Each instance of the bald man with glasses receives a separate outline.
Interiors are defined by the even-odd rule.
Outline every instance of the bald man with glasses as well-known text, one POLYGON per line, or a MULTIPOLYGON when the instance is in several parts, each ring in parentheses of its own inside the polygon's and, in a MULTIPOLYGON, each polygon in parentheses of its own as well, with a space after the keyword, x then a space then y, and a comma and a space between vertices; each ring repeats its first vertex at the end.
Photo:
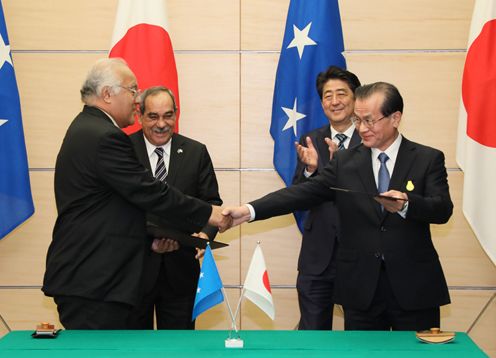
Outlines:
POLYGON ((46 268, 42 290, 48 296, 54 297, 62 325, 67 329, 128 329, 128 317, 132 309, 139 301, 141 293, 140 288, 145 251, 152 245, 146 239, 145 229, 147 212, 172 221, 187 222, 193 231, 199 231, 208 223, 221 229, 228 225, 229 219, 221 215, 221 208, 183 194, 166 183, 155 179, 145 167, 139 163, 129 138, 121 129, 133 124, 136 99, 138 93, 136 76, 122 59, 106 58, 98 61, 92 66, 80 91, 84 107, 69 126, 58 154, 55 169, 54 187, 58 215, 53 231, 53 237, 47 253, 46 268))

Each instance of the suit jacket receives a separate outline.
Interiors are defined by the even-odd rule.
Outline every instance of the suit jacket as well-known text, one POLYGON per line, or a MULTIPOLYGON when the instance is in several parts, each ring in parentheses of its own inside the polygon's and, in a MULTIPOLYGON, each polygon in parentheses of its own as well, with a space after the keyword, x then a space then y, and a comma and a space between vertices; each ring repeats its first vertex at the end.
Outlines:
POLYGON ((145 231, 145 211, 172 220, 186 220, 198 231, 206 224, 211 213, 211 206, 197 199, 188 197, 168 185, 157 180, 139 163, 128 136, 113 124, 107 115, 97 108, 85 106, 69 127, 58 155, 55 170, 55 196, 58 214, 53 233, 53 238, 48 250, 43 290, 47 296, 75 296, 98 300, 136 304, 139 298, 139 286, 143 267, 144 253, 147 245, 145 231))
MULTIPOLYGON (((166 182, 185 194, 198 198, 213 205, 223 205, 218 190, 218 185, 212 162, 207 149, 205 145, 189 138, 178 134, 173 134, 171 146, 170 159, 166 182)), ((196 252, 195 248, 181 247, 178 251, 162 254, 157 254, 149 249, 145 255, 144 292, 149 292, 154 286, 157 281, 161 265, 165 268, 167 280, 176 292, 191 295, 195 294, 200 269, 199 262, 195 258, 196 252)), ((146 148, 143 132, 141 130, 133 134, 130 138, 139 160, 147 169, 151 170, 149 158, 146 148)), ((200 230, 207 234, 212 241, 215 237, 218 229, 207 224, 200 230)), ((194 228, 186 221, 187 231, 195 232, 194 228)))
MULTIPOLYGON (((333 201, 328 201, 311 208, 304 223, 302 242, 298 263, 298 271, 303 274, 319 275, 327 268, 331 261, 336 248, 336 244, 339 239, 340 226, 339 215, 336 205, 333 201)), ((328 146, 325 140, 326 137, 331 138, 331 133, 329 124, 303 135, 300 139, 300 144, 306 145, 306 137, 310 137, 315 146, 319 156, 318 161, 318 167, 316 171, 312 176, 318 175, 329 161, 329 153, 328 146)), ((303 183, 309 179, 304 174, 306 166, 298 157, 298 161, 293 180, 293 184, 303 183)), ((357 131, 353 132, 348 148, 358 145, 362 141, 357 131)))
POLYGON ((341 239, 337 257, 337 274, 335 286, 335 300, 345 307, 364 310, 369 307, 376 287, 383 259, 392 289, 401 307, 407 310, 414 310, 436 307, 450 302, 446 281, 435 249, 431 240, 430 223, 446 223, 452 214, 453 206, 450 198, 443 152, 412 142, 403 137, 392 175, 389 188, 409 193, 409 204, 406 220, 396 213, 381 212, 380 205, 372 198, 365 195, 331 191, 328 187, 332 186, 373 193, 377 193, 371 160, 371 149, 362 145, 337 153, 320 175, 304 183, 279 190, 251 203, 256 211, 256 221, 296 210, 307 209, 328 200, 334 200, 341 214, 341 239), (415 187, 410 191, 406 188, 410 180, 415 187))

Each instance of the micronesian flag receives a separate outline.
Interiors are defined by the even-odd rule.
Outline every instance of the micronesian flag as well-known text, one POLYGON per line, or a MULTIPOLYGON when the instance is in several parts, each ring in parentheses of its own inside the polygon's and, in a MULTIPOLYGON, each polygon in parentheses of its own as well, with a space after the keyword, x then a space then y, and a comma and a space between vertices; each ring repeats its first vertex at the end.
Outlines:
MULTIPOLYGON (((294 145, 301 135, 329 123, 322 110, 321 101, 317 92, 315 83, 318 74, 333 65, 346 69, 346 64, 343 54, 344 46, 338 0, 291 0, 289 7, 282 47, 276 75, 270 132, 274 140, 274 156, 273 161, 275 168, 287 186, 291 185, 297 162, 297 155, 294 145)), ((298 211, 295 215, 300 230, 302 230, 304 213, 298 211)))
POLYGON ((207 245, 204 256, 199 277, 193 310, 192 319, 195 320, 198 315, 218 304, 224 301, 224 297, 222 291, 223 285, 215 263, 211 249, 209 245, 207 245))
POLYGON ((3 11, 3 6, 0 0, 0 240, 33 214, 34 208, 31 192, 26 151, 21 117, 20 102, 9 42, 5 19, 3 11))

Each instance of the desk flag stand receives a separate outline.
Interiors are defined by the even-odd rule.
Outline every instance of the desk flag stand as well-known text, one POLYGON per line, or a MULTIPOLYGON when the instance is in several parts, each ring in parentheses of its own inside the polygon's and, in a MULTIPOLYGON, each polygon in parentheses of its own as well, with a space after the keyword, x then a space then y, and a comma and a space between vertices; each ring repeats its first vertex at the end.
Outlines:
POLYGON ((202 313, 225 300, 231 320, 231 327, 228 338, 226 340, 226 347, 233 348, 243 348, 243 342, 239 336, 239 332, 237 328, 235 318, 232 313, 230 305, 214 260, 210 245, 208 243, 205 251, 200 273, 198 280, 197 290, 192 315, 192 320, 194 320, 202 313))
POLYGON ((275 313, 272 297, 269 279, 260 243, 258 242, 251 260, 240 297, 238 301, 235 314, 233 315, 230 304, 215 263, 210 246, 207 245, 202 263, 192 315, 193 321, 200 314, 225 300, 225 302, 231 319, 231 324, 228 337, 225 341, 225 348, 243 348, 244 344, 236 324, 236 319, 238 315, 243 298, 245 297, 254 303, 274 321, 275 313))
POLYGON ((232 321, 232 328, 227 339, 225 344, 226 348, 243 348, 243 341, 240 337, 238 330, 236 328, 235 321, 238 315, 243 298, 245 297, 255 304, 274 321, 275 315, 275 311, 272 297, 270 284, 264 258, 260 244, 260 241, 258 241, 250 263, 241 294, 237 306, 235 314, 232 315, 230 306, 227 302, 232 321))
MULTIPOLYGON (((236 318, 238 313, 237 309, 235 315, 233 315, 232 310, 230 305, 226 293, 223 287, 222 290, 228 310, 231 320, 231 327, 228 337, 225 341, 225 348, 244 348, 244 342, 241 338, 236 323, 236 318)), ((239 309, 239 302, 238 307, 239 309)))

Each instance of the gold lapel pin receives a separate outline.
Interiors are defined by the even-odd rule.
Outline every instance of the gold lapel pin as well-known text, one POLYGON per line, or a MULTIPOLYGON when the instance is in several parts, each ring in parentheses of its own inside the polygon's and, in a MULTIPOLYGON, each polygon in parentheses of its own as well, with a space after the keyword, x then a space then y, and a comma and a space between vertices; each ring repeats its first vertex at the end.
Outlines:
POLYGON ((407 192, 408 191, 413 191, 415 187, 414 186, 413 182, 410 180, 409 180, 406 185, 407 192))

